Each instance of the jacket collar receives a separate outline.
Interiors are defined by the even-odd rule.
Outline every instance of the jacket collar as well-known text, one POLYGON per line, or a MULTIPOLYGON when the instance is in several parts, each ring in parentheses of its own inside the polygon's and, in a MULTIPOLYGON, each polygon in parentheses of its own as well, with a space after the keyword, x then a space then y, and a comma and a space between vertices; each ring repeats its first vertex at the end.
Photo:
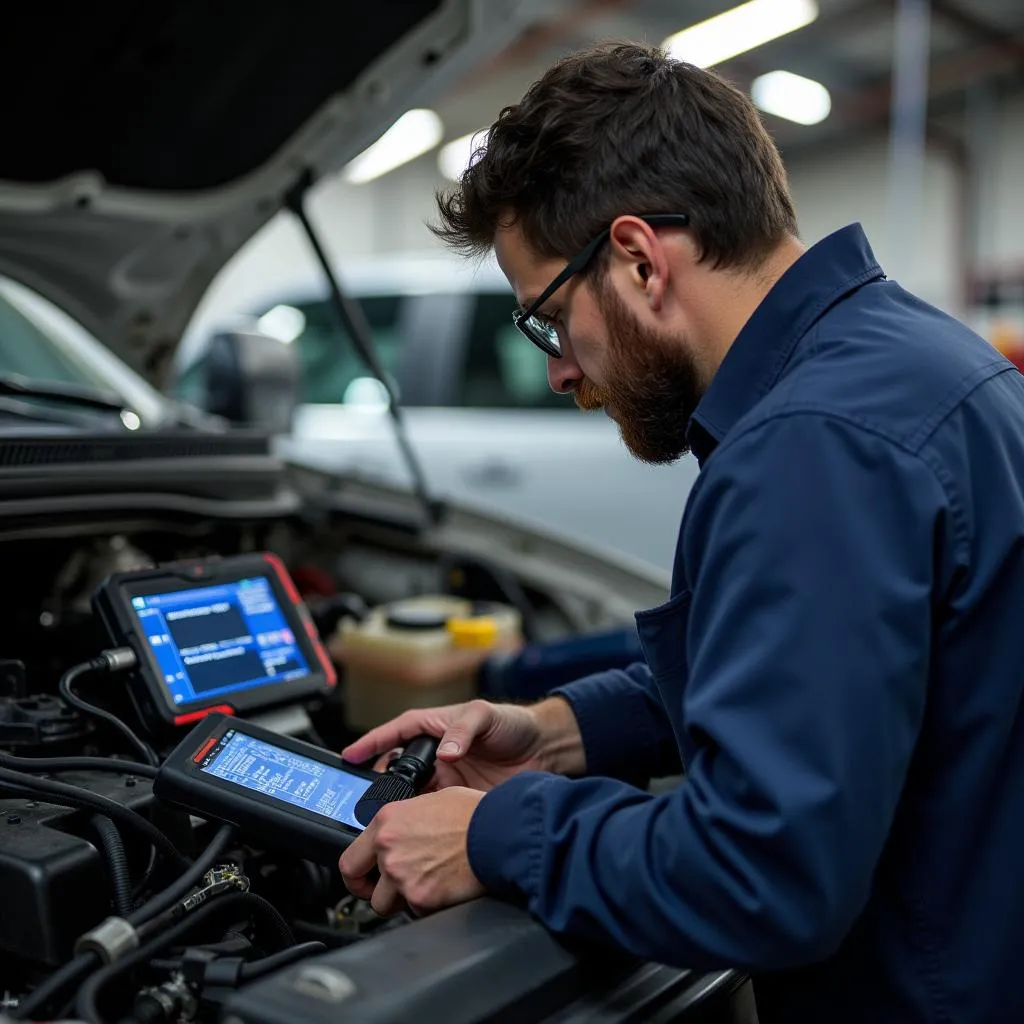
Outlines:
POLYGON ((795 347, 829 309, 866 282, 885 277, 860 224, 853 224, 833 233, 806 251, 781 277, 748 320, 733 343, 693 415, 688 430, 688 443, 701 465, 731 429, 777 383, 795 347))

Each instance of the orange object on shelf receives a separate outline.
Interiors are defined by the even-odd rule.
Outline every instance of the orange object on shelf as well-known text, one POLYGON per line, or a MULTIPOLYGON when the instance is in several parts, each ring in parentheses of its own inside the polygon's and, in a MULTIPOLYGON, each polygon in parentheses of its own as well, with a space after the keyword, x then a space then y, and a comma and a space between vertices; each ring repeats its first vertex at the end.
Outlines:
POLYGON ((992 322, 989 329, 989 341, 998 351, 1009 359, 1019 368, 1024 370, 1024 330, 1019 324, 1008 318, 1000 318, 992 322))

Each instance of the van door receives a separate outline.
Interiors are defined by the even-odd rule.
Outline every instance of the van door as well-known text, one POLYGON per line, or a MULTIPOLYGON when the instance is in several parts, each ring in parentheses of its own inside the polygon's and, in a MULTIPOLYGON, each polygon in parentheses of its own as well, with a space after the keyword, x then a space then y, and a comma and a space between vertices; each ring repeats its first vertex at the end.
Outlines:
POLYGON ((672 563, 677 534, 686 500, 699 468, 691 456, 672 467, 650 467, 634 459, 623 446, 617 426, 602 413, 581 413, 570 396, 554 394, 547 384, 545 357, 525 340, 512 323, 514 301, 508 293, 483 293, 470 297, 464 346, 449 417, 450 441, 447 486, 478 506, 495 509, 573 538, 601 545, 667 569, 672 563))

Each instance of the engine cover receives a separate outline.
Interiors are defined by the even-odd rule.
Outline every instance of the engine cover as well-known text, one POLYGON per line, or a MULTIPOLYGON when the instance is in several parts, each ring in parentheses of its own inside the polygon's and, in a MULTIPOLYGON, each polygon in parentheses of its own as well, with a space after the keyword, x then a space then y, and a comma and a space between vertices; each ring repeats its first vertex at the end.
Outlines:
POLYGON ((220 1024, 337 1024, 340 1020, 369 1024, 490 1024, 523 1020, 563 1024, 691 1021, 695 1024, 755 1024, 756 1016, 745 977, 734 971, 698 972, 638 962, 617 951, 560 942, 522 909, 485 898, 437 913, 382 935, 281 968, 229 997, 220 1024))
MULTIPOLYGON (((6 797, 0 799, 0 922, 0 952, 39 964, 55 965, 68 960, 77 937, 111 913, 110 887, 101 844, 90 823, 91 812, 79 812, 39 801, 6 797)), ((91 772, 61 773, 58 780, 109 798, 140 813, 148 814, 152 803, 151 782, 146 779, 91 772)), ((124 827, 120 829, 135 879, 146 864, 149 849, 124 827)))

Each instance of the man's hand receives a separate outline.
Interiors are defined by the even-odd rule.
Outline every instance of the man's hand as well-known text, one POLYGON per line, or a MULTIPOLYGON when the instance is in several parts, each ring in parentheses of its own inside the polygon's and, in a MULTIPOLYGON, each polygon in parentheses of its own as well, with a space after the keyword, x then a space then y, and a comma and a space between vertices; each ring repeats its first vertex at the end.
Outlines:
POLYGON ((470 868, 466 845, 470 820, 483 794, 467 788, 451 787, 442 791, 384 805, 361 835, 341 855, 339 866, 347 887, 357 898, 369 900, 376 913, 387 916, 408 908, 418 913, 430 912, 478 897, 485 891, 470 868), (379 872, 379 880, 372 877, 375 867, 379 872))
POLYGON ((427 734, 440 739, 434 777, 429 788, 433 790, 456 786, 485 791, 521 771, 538 770, 583 775, 585 763, 581 736, 570 704, 559 698, 551 698, 531 707, 495 704, 480 700, 444 707, 412 710, 372 730, 342 751, 344 758, 357 763, 394 749, 418 735, 427 734))

